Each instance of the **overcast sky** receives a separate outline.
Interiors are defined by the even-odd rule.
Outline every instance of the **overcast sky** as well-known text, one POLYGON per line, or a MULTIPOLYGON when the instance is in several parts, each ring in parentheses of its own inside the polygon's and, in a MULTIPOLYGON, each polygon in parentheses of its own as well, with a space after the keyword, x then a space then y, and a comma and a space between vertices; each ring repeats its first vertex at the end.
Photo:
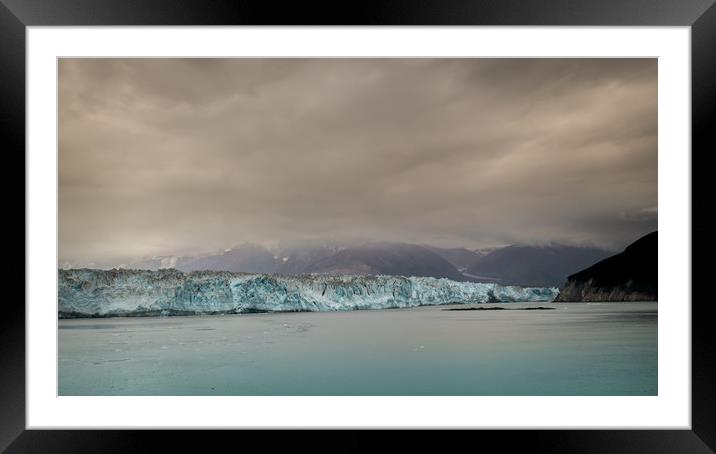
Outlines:
POLYGON ((657 227, 657 61, 651 59, 61 59, 59 65, 59 220, 60 260, 78 262, 117 260, 165 254, 193 253, 229 247, 247 241, 273 246, 277 241, 356 238, 476 248, 515 243, 563 242, 619 248, 657 227))

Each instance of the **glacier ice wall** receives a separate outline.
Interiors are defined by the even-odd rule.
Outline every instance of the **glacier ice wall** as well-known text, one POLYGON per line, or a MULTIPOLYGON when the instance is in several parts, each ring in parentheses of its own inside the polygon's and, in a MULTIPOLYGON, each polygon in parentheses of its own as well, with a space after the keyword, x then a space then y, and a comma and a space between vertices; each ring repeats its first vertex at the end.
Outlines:
POLYGON ((108 270, 73 269, 59 271, 59 312, 61 317, 79 317, 121 315, 156 315, 294 311, 343 311, 365 309, 401 308, 427 305, 530 301, 548 302, 553 300, 559 292, 556 288, 527 288, 480 283, 462 282, 427 277, 306 275, 289 276, 204 271, 185 273, 171 268, 155 271, 118 269, 108 270))

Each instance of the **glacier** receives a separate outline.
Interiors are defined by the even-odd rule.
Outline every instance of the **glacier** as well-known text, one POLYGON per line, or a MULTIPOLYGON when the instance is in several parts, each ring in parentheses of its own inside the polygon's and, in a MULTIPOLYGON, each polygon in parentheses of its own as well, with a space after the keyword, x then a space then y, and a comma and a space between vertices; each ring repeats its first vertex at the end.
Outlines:
POLYGON ((277 275, 208 271, 183 272, 175 269, 145 270, 121 269, 104 270, 88 269, 60 269, 58 279, 58 312, 60 318, 88 317, 213 314, 228 313, 320 311, 344 311, 370 309, 404 308, 426 305, 461 304, 495 302, 552 302, 559 292, 557 288, 505 286, 489 283, 458 282, 443 278, 390 276, 382 275, 277 275))

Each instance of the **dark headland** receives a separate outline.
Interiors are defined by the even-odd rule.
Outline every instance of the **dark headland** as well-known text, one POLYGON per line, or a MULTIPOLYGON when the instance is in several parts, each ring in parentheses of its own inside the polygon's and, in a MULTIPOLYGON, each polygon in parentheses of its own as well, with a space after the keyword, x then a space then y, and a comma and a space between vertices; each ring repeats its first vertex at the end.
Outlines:
POLYGON ((453 308, 443 309, 443 311, 483 311, 506 310, 553 310, 556 308, 550 307, 544 307, 541 306, 537 307, 514 308, 496 307, 477 307, 457 308, 453 308))
POLYGON ((627 247, 623 252, 603 260, 583 270, 568 277, 566 284, 554 302, 602 301, 607 302, 638 301, 657 301, 658 259, 658 240, 656 231, 639 239, 627 247))

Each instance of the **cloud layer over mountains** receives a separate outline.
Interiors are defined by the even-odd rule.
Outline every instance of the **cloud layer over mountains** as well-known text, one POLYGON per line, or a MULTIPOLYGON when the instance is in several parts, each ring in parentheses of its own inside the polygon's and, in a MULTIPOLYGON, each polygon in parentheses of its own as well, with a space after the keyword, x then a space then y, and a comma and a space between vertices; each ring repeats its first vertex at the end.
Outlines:
POLYGON ((619 249, 657 226, 657 65, 655 59, 61 59, 59 65, 59 261, 119 261, 164 254, 181 255, 224 248, 247 241, 270 246, 279 240, 306 241, 352 238, 474 248, 515 243, 588 243, 619 249))

